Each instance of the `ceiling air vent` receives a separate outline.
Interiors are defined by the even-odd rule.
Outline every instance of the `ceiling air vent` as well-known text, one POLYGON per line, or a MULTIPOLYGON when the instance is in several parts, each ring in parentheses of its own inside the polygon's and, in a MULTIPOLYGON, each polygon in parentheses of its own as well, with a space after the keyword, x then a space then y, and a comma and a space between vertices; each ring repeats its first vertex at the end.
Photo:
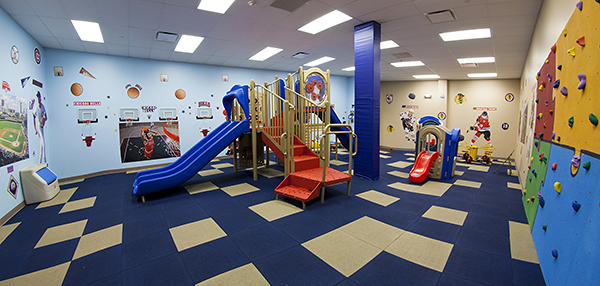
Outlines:
POLYGON ((453 11, 451 10, 442 10, 438 11, 427 13, 425 15, 429 21, 433 24, 445 22, 454 21, 456 20, 456 18, 453 11))
POLYGON ((404 53, 396 53, 392 55, 396 57, 397 58, 409 58, 413 57, 410 53, 406 52, 402 52, 404 53))
POLYGON ((178 35, 179 34, 168 32, 160 31, 156 33, 156 40, 159 41, 165 42, 174 43, 177 41, 178 35))
POLYGON ((468 68, 473 68, 478 67, 478 64, 476 63, 463 63, 465 64, 461 64, 460 63, 461 67, 468 68))
POLYGON ((294 12, 297 9, 309 1, 307 0, 276 0, 269 6, 285 10, 290 12, 294 12))
POLYGON ((291 56, 291 58, 298 59, 303 59, 308 56, 309 56, 309 53, 303 52, 299 52, 295 53, 295 54, 291 56))

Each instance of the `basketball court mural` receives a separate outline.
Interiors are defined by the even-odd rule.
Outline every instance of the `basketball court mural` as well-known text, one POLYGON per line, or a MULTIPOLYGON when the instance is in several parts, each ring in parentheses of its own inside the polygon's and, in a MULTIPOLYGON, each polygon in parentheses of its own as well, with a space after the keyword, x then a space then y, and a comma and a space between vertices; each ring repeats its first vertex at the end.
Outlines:
POLYGON ((169 122, 161 121, 159 122, 151 122, 135 123, 131 122, 119 123, 121 163, 176 157, 181 157, 179 137, 178 121, 169 122))
POLYGON ((27 101, 23 98, 1 92, 0 97, 0 166, 3 166, 29 158, 27 134, 27 101))

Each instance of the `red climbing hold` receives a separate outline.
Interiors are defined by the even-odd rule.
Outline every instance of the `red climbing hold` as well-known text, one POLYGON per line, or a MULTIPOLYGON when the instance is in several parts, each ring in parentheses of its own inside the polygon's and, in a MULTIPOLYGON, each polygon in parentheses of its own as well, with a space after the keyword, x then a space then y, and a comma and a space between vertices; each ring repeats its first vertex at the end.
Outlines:
POLYGON ((553 163, 552 166, 552 170, 556 170, 557 168, 557 163, 553 163))
POLYGON ((580 45, 581 46, 585 46, 585 36, 583 36, 581 37, 577 39, 576 38, 576 43, 580 45))
POLYGON ((551 48, 552 53, 556 53, 557 49, 557 47, 555 43, 551 48))

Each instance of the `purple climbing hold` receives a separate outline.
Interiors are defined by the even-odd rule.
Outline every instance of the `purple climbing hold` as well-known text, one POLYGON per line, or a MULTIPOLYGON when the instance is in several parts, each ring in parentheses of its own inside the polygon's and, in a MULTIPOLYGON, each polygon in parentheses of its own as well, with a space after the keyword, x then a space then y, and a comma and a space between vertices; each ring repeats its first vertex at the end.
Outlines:
POLYGON ((554 130, 552 133, 551 139, 554 140, 556 135, 556 133, 554 130))
POLYGON ((541 72, 537 72, 537 75, 538 77, 541 76, 541 72))
POLYGON ((539 204, 541 208, 544 208, 545 204, 545 200, 544 198, 540 196, 539 199, 539 204))
POLYGON ((574 155, 571 161, 572 166, 575 168, 579 168, 581 157, 578 155, 574 155))
POLYGON ((545 100, 545 105, 548 106, 548 100, 545 100))
POLYGON ((562 65, 560 65, 556 68, 559 70, 562 70, 562 65))
POLYGON ((557 141, 560 142, 561 141, 561 137, 559 136, 557 136, 557 141))
POLYGON ((576 4, 577 10, 578 8, 581 12, 583 8, 583 1, 581 1, 576 4))
POLYGON ((578 212, 581 206, 580 202, 579 204, 576 200, 574 202, 573 200, 572 206, 575 211, 578 212))
POLYGON ((578 74, 578 78, 580 81, 579 86, 578 84, 578 89, 580 89, 580 90, 585 88, 586 84, 586 76, 587 75, 579 73, 581 74, 578 74))
POLYGON ((552 76, 549 74, 547 74, 548 79, 549 77, 549 82, 552 82, 552 76))
POLYGON ((560 85, 560 79, 558 79, 554 82, 553 87, 554 88, 558 88, 560 85))
POLYGON ((557 249, 553 249, 551 252, 553 257, 556 259, 558 258, 558 251, 557 249))
POLYGON ((567 96, 568 94, 568 89, 564 86, 562 87, 561 87, 560 91, 562 95, 567 96))

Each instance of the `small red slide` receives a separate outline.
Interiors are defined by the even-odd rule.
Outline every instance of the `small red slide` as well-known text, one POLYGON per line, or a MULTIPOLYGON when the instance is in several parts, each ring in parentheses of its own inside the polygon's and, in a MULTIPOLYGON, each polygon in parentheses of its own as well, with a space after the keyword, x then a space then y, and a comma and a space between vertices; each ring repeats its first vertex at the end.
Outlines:
POLYGON ((423 149, 419 154, 415 161, 413 168, 410 172, 409 177, 410 181, 414 183, 422 183, 426 178, 431 168, 433 163, 437 158, 439 154, 436 152, 429 154, 423 149))

